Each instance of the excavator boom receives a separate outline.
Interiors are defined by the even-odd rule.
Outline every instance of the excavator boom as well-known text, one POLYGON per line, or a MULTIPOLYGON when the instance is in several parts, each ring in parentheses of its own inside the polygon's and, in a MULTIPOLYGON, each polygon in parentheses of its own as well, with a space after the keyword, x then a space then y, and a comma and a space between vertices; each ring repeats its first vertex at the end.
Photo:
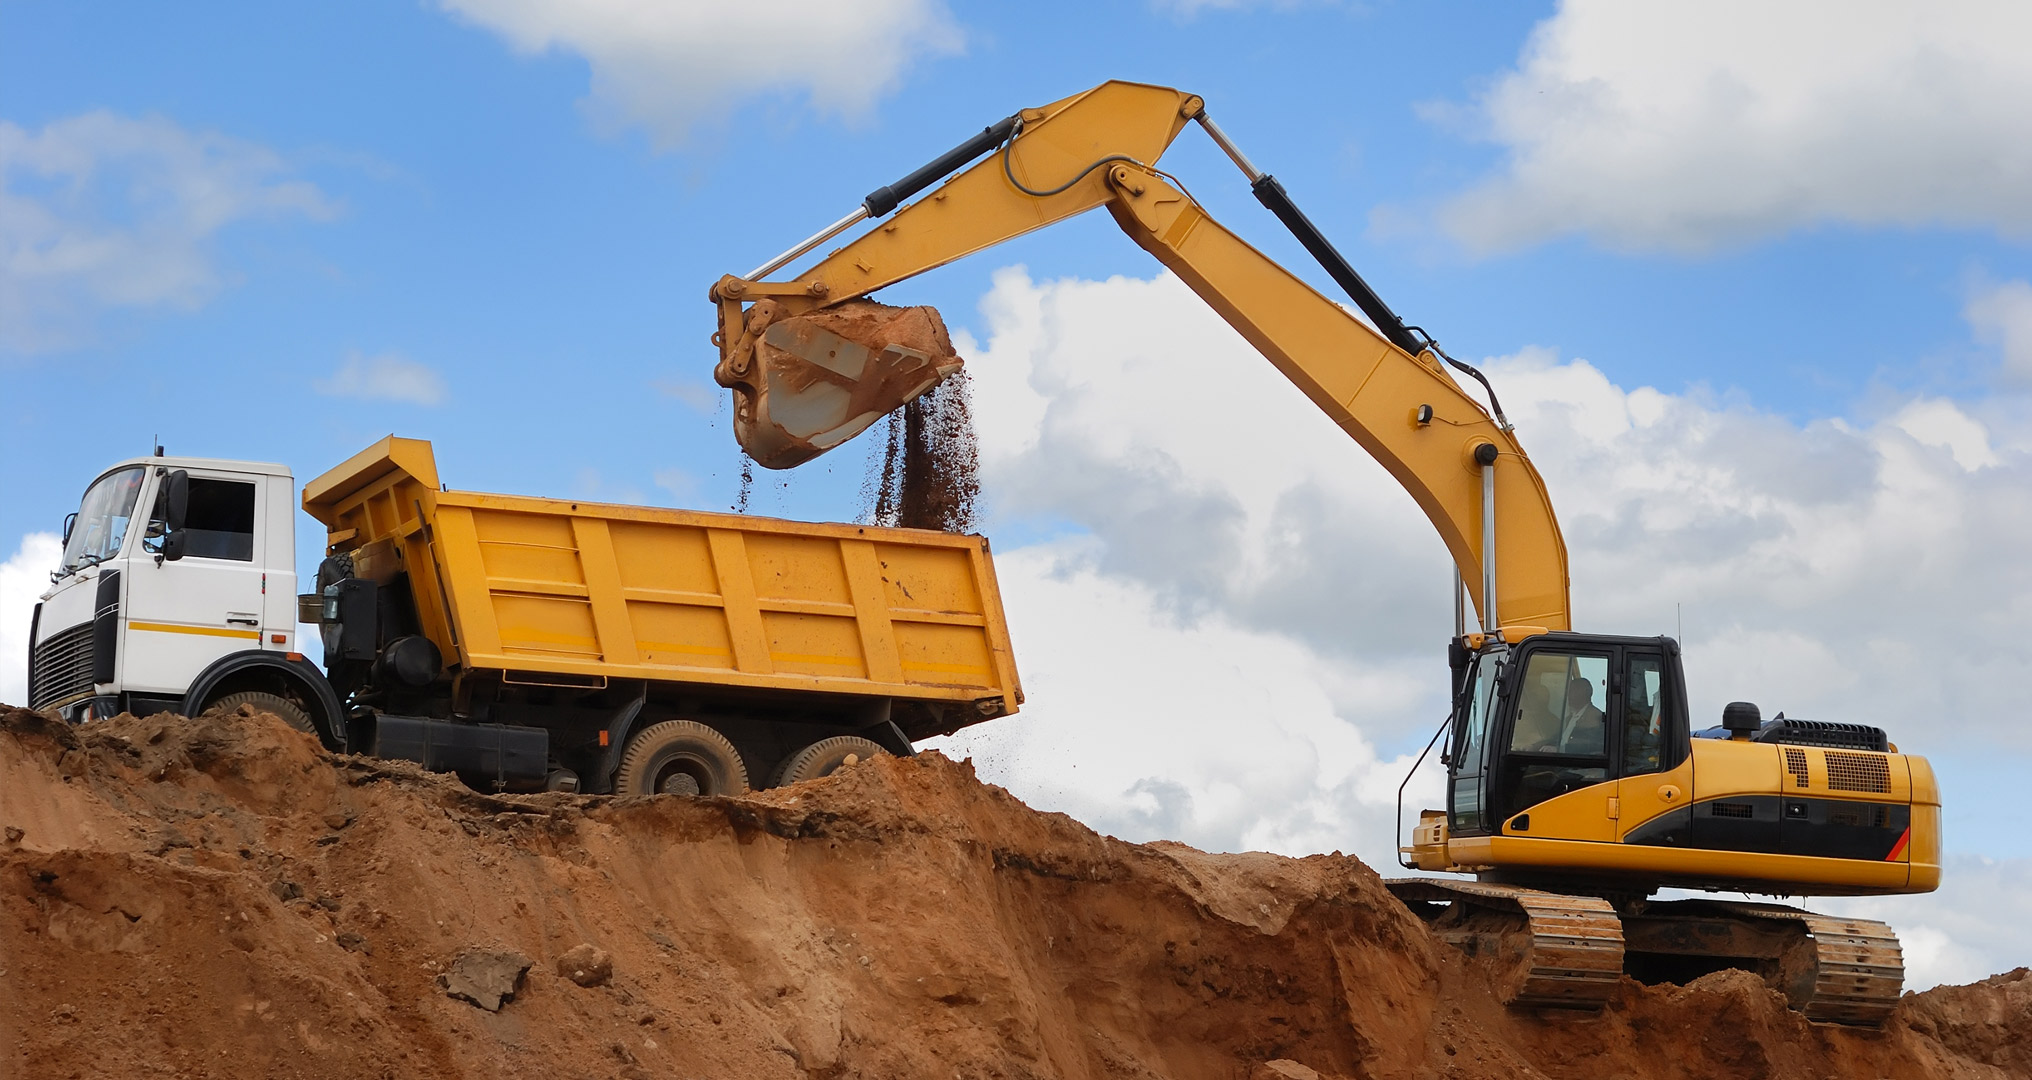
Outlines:
POLYGON ((928 390, 959 364, 949 351, 897 340, 866 319, 842 320, 843 309, 885 286, 1101 206, 1134 241, 1172 270, 1407 489, 1441 534, 1486 630, 1510 627, 1564 631, 1570 623, 1566 550, 1543 481, 1499 414, 1492 415, 1445 372, 1438 349, 1399 321, 1296 208, 1274 178, 1258 172, 1207 118, 1201 98, 1175 89, 1114 81, 997 124, 895 185, 876 190, 855 213, 747 277, 724 276, 711 291, 719 313, 717 381, 734 391, 737 438, 765 467, 792 467, 844 442, 883 414, 928 390), (1199 120, 1243 170, 1259 198, 1288 225, 1377 325, 1370 326, 1214 221, 1156 162, 1186 124, 1199 120), (853 224, 887 210, 983 152, 988 155, 786 283, 756 280, 853 224))

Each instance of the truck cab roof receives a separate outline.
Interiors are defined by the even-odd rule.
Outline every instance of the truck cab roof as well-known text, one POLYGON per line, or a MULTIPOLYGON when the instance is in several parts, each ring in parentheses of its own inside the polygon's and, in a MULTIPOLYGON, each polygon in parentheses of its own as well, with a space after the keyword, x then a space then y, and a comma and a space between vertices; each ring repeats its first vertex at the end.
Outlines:
POLYGON ((103 469, 96 479, 120 470, 137 466, 151 467, 208 469, 258 474, 294 479, 288 466, 278 463, 177 456, 143 456, 123 460, 103 469))

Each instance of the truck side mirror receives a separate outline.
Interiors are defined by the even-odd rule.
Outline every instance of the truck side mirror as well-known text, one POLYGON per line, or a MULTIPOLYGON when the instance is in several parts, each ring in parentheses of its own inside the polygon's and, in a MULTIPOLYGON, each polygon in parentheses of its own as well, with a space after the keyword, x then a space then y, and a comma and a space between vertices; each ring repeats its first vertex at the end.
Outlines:
POLYGON ((71 536, 78 517, 78 512, 72 512, 65 517, 62 530, 62 541, 66 546, 71 536))
POLYGON ((166 474, 163 491, 165 531, 162 539, 161 558, 170 561, 180 560, 185 555, 186 537, 184 530, 188 511, 189 491, 189 478, 186 470, 176 470, 166 474))

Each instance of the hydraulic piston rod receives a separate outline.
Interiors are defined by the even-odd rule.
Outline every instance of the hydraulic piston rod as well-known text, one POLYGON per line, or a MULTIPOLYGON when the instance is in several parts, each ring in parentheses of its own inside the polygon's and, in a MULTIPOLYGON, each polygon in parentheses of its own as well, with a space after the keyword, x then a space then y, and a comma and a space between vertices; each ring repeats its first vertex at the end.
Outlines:
POLYGON ((1276 216, 1352 299, 1384 337, 1414 357, 1425 350, 1426 342, 1417 337, 1297 206, 1274 176, 1259 171, 1202 109, 1195 118, 1214 141, 1237 165, 1250 181, 1252 191, 1260 202, 1276 216))
POLYGON ((978 134, 894 183, 874 190, 864 200, 862 206, 825 229, 749 273, 745 278, 750 281, 759 280, 861 221, 882 217, 912 196, 1009 139, 1015 130, 1019 117, 1012 115, 984 129, 978 134))
POLYGON ((1475 448, 1474 458, 1481 468, 1482 478, 1482 517, 1483 533, 1482 556, 1482 628, 1485 633, 1494 633, 1498 626, 1496 596, 1496 462, 1499 455, 1498 449, 1494 443, 1482 443, 1475 448))

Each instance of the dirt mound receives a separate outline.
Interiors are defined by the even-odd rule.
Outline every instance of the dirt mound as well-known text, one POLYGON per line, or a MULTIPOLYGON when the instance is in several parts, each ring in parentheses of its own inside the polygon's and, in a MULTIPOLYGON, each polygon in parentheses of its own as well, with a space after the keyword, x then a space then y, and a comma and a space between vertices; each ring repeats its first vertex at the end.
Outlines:
POLYGON ((823 781, 731 799, 484 796, 406 765, 332 756, 268 715, 123 718, 74 730, 17 709, 0 719, 0 1076, 632 1077, 1505 1077, 2022 1076, 2032 1069, 2032 979, 2024 972, 1908 997, 1884 1033, 1809 1026, 1755 979, 1725 972, 1679 988, 1625 984, 1602 1015, 1514 1014, 1494 1004, 1485 970, 1438 945, 1354 858, 1206 854, 1174 844, 1127 845, 1023 804, 937 754, 864 762, 823 781))

